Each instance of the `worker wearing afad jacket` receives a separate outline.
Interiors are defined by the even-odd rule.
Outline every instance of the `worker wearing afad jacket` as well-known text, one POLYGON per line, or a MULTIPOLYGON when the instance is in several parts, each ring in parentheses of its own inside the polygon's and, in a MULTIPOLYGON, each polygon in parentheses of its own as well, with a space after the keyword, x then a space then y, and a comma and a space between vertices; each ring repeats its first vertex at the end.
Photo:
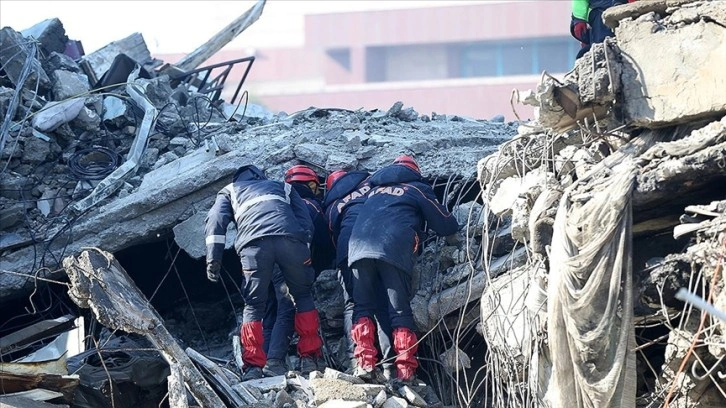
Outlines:
POLYGON ((417 163, 409 156, 399 156, 392 165, 382 168, 370 177, 371 190, 356 220, 349 242, 349 263, 352 268, 354 279, 353 288, 355 301, 353 326, 351 336, 356 344, 355 353, 359 366, 356 374, 362 378, 370 377, 377 361, 373 335, 375 328, 372 318, 375 307, 376 281, 380 279, 388 293, 389 314, 393 331, 393 344, 396 357, 397 378, 407 382, 414 377, 418 363, 416 359, 417 343, 416 329, 410 304, 413 268, 421 246, 425 223, 436 233, 443 236, 457 233, 459 226, 454 216, 437 199, 431 186, 423 182, 417 163))
MULTIPOLYGON (((275 268, 266 311, 263 321, 263 329, 265 341, 264 349, 268 356, 267 363, 263 369, 264 374, 270 376, 284 375, 288 370, 285 359, 294 329, 294 304, 288 293, 287 286, 283 275, 279 268, 275 268)), ((312 266, 317 275, 322 271, 331 267, 333 255, 333 244, 328 229, 326 220, 319 201, 321 195, 319 187, 320 181, 316 172, 309 167, 302 165, 294 165, 285 172, 284 181, 291 185, 304 201, 313 224, 311 249, 312 266)), ((302 359, 299 371, 308 372, 319 368, 315 365, 305 366, 316 361, 302 359)))
POLYGON ((600 43, 604 41, 606 37, 611 37, 614 35, 611 29, 605 25, 602 19, 602 15, 605 10, 613 6, 624 4, 628 2, 632 2, 635 0, 572 0, 572 13, 570 27, 570 32, 573 37, 581 42, 582 46, 576 57, 579 58, 590 49, 591 44, 600 43))
POLYGON ((317 360, 321 354, 322 340, 318 334, 319 320, 311 292, 314 277, 308 245, 311 239, 312 223, 304 202, 297 192, 288 184, 267 179, 257 167, 249 165, 239 168, 232 182, 221 190, 207 216, 205 233, 207 248, 207 275, 210 280, 217 281, 224 247, 226 229, 230 222, 235 222, 237 229, 235 248, 240 257, 245 280, 243 295, 245 302, 240 337, 243 348, 244 380, 260 378, 267 358, 263 348, 263 321, 274 265, 278 266, 282 272, 296 308, 294 326, 300 337, 297 348, 302 359, 317 360))
MULTIPOLYGON (((325 208, 326 216, 336 247, 335 265, 338 270, 338 278, 343 289, 344 305, 344 328, 346 335, 346 355, 349 365, 348 369, 352 372, 357 368, 357 362, 354 355, 354 343, 350 337, 353 321, 354 300, 353 295, 353 276, 352 271, 348 264, 348 249, 350 236, 357 217, 371 187, 369 181, 370 174, 365 171, 353 171, 347 172, 339 170, 330 174, 326 181, 326 195, 323 203, 325 208)), ((380 348, 384 359, 390 356, 391 350, 390 338, 391 330, 384 290, 378 290, 377 303, 377 311, 375 315, 378 325, 378 335, 380 348)), ((389 368, 388 363, 384 368, 389 368)))

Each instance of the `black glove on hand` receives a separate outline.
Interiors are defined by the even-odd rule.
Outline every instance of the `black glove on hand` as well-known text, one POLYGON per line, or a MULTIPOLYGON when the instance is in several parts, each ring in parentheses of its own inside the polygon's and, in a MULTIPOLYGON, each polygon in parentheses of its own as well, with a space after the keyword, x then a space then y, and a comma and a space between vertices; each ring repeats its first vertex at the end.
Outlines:
POLYGON ((218 282, 219 276, 219 272, 221 268, 221 262, 219 261, 211 261, 207 263, 206 271, 207 275, 207 279, 214 283, 218 282))

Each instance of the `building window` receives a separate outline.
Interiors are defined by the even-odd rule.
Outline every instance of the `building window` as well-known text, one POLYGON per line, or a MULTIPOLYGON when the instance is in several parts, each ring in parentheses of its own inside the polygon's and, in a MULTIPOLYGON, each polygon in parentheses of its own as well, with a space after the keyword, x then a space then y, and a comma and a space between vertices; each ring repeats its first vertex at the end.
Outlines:
POLYGON ((527 39, 492 42, 471 43, 461 47, 459 77, 482 77, 528 75, 536 75, 545 70, 554 73, 569 71, 574 63, 574 58, 577 52, 577 42, 569 37, 560 37, 548 39, 527 39))
POLYGON ((350 48, 337 48, 335 49, 328 49, 326 52, 333 60, 346 70, 349 71, 351 70, 351 63, 350 48))

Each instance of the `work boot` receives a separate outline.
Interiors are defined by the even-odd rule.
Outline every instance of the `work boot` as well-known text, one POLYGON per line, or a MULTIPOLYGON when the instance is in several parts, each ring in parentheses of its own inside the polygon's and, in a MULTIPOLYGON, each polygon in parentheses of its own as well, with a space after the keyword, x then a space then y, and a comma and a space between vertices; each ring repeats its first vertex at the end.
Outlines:
POLYGON ((397 378, 404 382, 409 382, 413 380, 418 366, 418 362, 415 356, 418 347, 416 334, 408 328, 400 327, 393 330, 393 344, 395 353, 397 354, 395 362, 397 370, 397 378))
POLYGON ((261 368, 265 366, 267 358, 263 348, 264 339, 263 336, 263 326, 261 321, 243 322, 240 331, 240 340, 243 347, 242 358, 244 366, 261 368))
POLYGON ((357 366, 354 371, 355 375, 365 380, 369 380, 375 378, 375 373, 373 373, 377 360, 377 351, 375 347, 375 335, 376 327, 372 320, 366 316, 358 320, 353 326, 351 333, 351 337, 355 343, 354 355, 357 360, 357 366))
POLYGON ((295 330, 299 336, 299 340, 297 346, 298 353, 302 360, 305 357, 311 357, 315 360, 319 358, 322 354, 321 350, 322 344, 322 340, 318 332, 320 327, 318 313, 316 309, 295 314, 295 330))
POLYGON ((284 375, 286 374, 288 370, 286 364, 283 360, 271 358, 272 359, 268 359, 266 364, 263 368, 262 371, 266 376, 270 377, 284 375))
POLYGON ((304 356, 300 358, 300 372, 305 375, 307 375, 314 371, 324 371, 325 367, 323 366, 326 364, 321 364, 320 359, 315 357, 309 356, 304 356))
POLYGON ((241 379, 242 382, 258 379, 260 379, 264 377, 262 368, 253 366, 249 366, 244 369, 241 379))

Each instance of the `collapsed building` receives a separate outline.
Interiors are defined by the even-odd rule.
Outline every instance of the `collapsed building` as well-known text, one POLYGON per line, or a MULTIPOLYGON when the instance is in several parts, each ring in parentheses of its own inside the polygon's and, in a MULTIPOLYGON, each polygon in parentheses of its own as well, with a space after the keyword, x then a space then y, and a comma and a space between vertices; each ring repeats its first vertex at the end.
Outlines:
POLYGON ((69 57, 60 21, 45 22, 31 30, 32 41, 8 27, 2 29, 0 108, 4 113, 0 160, 3 167, 0 296, 4 318, 0 340, 2 402, 23 407, 29 398, 74 406, 189 406, 435 406, 720 407, 726 405, 725 322, 718 317, 726 308, 723 273, 726 215, 726 101, 718 92, 726 89, 726 9, 719 1, 655 0, 611 8, 604 17, 617 36, 593 47, 563 79, 544 74, 536 90, 519 93, 519 101, 536 107, 536 120, 502 123, 444 114, 422 115, 399 102, 389 109, 372 111, 314 107, 296 113, 272 113, 234 97, 226 103, 215 88, 205 87, 196 65, 172 68, 152 59, 139 35, 88 56, 69 57), (238 291, 241 275, 233 250, 226 251, 222 286, 204 282, 203 220, 216 194, 241 164, 254 163, 276 180, 293 164, 307 164, 323 175, 338 169, 375 171, 401 153, 414 154, 425 177, 464 226, 459 244, 430 236, 417 267, 413 308, 422 339, 421 377, 428 386, 397 388, 363 383, 336 370, 343 366, 342 294, 333 270, 321 273, 315 285, 329 369, 306 378, 293 373, 252 383, 239 383, 236 333, 244 304, 238 291), (81 338, 75 354, 69 352, 72 337, 81 338))

